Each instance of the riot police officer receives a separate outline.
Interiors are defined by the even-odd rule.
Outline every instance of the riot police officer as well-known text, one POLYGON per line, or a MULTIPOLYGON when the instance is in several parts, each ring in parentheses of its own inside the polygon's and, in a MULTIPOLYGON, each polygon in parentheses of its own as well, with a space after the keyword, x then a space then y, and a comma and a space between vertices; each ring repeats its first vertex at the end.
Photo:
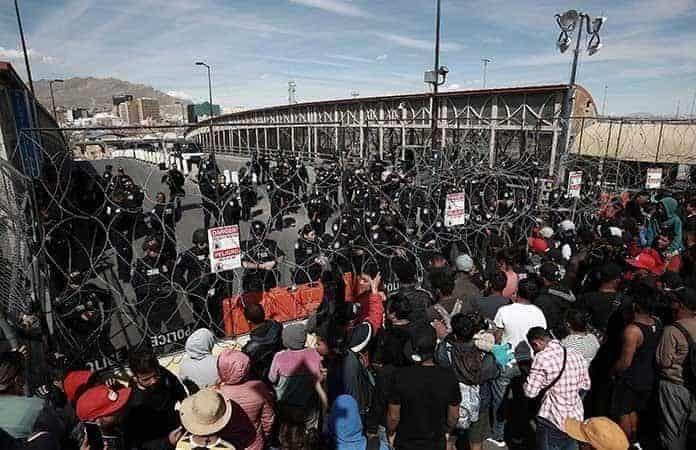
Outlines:
POLYGON ((260 221, 253 221, 251 225, 250 240, 242 242, 242 265, 244 269, 242 281, 243 292, 257 292, 269 290, 277 286, 280 277, 278 267, 285 254, 278 247, 277 243, 273 240, 265 238, 266 232, 266 227, 264 223, 260 221))
POLYGON ((242 204, 238 187, 236 184, 232 183, 221 193, 220 198, 221 202, 220 209, 222 217, 222 224, 227 225, 239 224, 242 214, 242 204))
POLYGON ((181 208, 171 197, 168 203, 165 195, 162 191, 156 194, 156 203, 154 207, 145 217, 145 222, 149 229, 151 235, 158 236, 163 246, 162 251, 170 258, 176 258, 176 231, 175 233, 176 224, 181 218, 181 208))
POLYGON ((218 167, 214 160, 209 160, 203 164, 198 175, 198 182, 202 198, 202 202, 204 226, 206 229, 210 228, 211 217, 217 217, 218 188, 217 186, 218 176, 220 175, 218 167))
POLYGON ((55 310, 63 325, 68 329, 70 333, 56 333, 63 338, 64 350, 69 355, 71 361, 79 361, 83 363, 99 358, 110 358, 114 356, 115 350, 110 340, 111 321, 109 313, 113 304, 113 299, 109 291, 99 287, 92 283, 84 283, 84 273, 76 271, 69 274, 66 288, 56 299, 54 303, 55 310))
POLYGON ((113 177, 113 172, 112 174, 113 166, 111 165, 106 165, 101 180, 100 180, 103 187, 105 187, 109 185, 113 177))
POLYGON ((185 196, 184 186, 185 182, 185 178, 182 172, 177 169, 179 168, 172 166, 166 174, 162 178, 161 182, 169 187, 170 194, 169 198, 173 201, 176 199, 177 204, 180 204, 181 198, 185 196))
POLYGON ((299 238, 294 247, 294 253, 296 268, 293 277, 294 284, 303 284, 316 281, 320 278, 322 270, 322 266, 318 259, 321 257, 320 248, 317 236, 317 233, 311 224, 307 224, 302 228, 299 238))
POLYGON ((162 253, 162 243, 156 236, 145 240, 143 244, 144 256, 136 261, 132 277, 132 285, 135 291, 137 303, 137 309, 144 316, 148 334, 159 335, 163 326, 167 332, 183 327, 183 321, 178 310, 177 293, 172 282, 173 270, 175 261, 162 253))
POLYGON ((131 279, 131 264, 133 259, 132 236, 136 220, 136 214, 129 208, 128 193, 124 191, 120 190, 113 193, 109 206, 108 204, 106 211, 108 222, 108 234, 109 242, 116 254, 117 262, 117 271, 119 279, 124 282, 129 282, 131 279))
MULTIPOLYGON (((192 235, 193 246, 179 256, 176 262, 174 272, 174 281, 182 287, 187 293, 189 301, 193 311, 196 329, 203 326, 218 332, 222 331, 222 308, 221 301, 223 294, 223 281, 226 277, 219 278, 216 274, 211 272, 210 258, 207 233, 205 229, 196 229, 192 235)), ((231 277, 234 272, 230 271, 226 275, 231 277)))
POLYGON ((290 175, 289 166, 288 162, 282 162, 278 167, 274 173, 270 184, 268 188, 270 197, 271 215, 271 223, 274 224, 277 231, 282 231, 284 227, 283 220, 283 214, 291 205, 295 198, 293 191, 293 181, 290 175))
POLYGON ((331 215, 331 209, 329 203, 324 196, 317 192, 315 192, 309 199, 306 205, 307 215, 308 213, 309 222, 317 234, 320 235, 324 234, 327 221, 331 215))
POLYGON ((247 221, 251 220, 251 210, 257 203, 257 196, 255 188, 252 181, 251 172, 242 167, 239 173, 239 190, 241 205, 241 216, 242 220, 247 221))
POLYGON ((306 193, 309 180, 307 169, 302 160, 300 156, 297 156, 294 163, 293 168, 293 191, 297 197, 302 197, 306 193))

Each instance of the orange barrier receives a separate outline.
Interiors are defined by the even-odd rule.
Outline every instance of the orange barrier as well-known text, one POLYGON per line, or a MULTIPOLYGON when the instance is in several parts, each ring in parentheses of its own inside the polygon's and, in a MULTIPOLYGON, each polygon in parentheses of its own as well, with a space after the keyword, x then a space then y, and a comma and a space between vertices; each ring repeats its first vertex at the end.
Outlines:
POLYGON ((284 287, 278 287, 262 293, 252 293, 240 295, 223 300, 223 317, 226 336, 233 336, 249 332, 250 326, 243 314, 244 305, 248 303, 260 303, 263 307, 267 318, 282 322, 290 321, 307 317, 319 307, 323 297, 323 286, 321 282, 297 285, 295 290, 284 287))

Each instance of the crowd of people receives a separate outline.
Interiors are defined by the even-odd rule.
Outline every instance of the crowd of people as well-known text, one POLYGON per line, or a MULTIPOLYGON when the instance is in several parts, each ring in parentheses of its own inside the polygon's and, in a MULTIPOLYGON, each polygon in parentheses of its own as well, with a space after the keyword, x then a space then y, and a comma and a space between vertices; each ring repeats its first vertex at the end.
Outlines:
MULTIPOLYGON (((233 194, 209 196, 201 184, 205 226, 250 221, 250 238, 242 244, 242 292, 269 290, 279 284, 278 269, 285 257, 270 233, 286 228, 286 212, 306 210, 308 223, 300 229, 291 276, 294 283, 322 282, 323 302, 306 321, 282 324, 268 318, 261 303, 246 301, 243 315, 252 330, 242 347, 217 346, 221 311, 218 294, 209 295, 221 278, 210 272, 205 227, 193 234, 194 247, 177 255, 176 242, 167 242, 178 219, 180 185, 159 197, 147 223, 161 235, 145 238, 145 255, 127 272, 150 328, 167 328, 173 316, 172 285, 185 287, 196 313, 195 331, 186 338, 183 358, 175 371, 161 366, 149 340, 129 349, 125 369, 97 371, 75 366, 28 396, 25 365, 32 356, 0 315, 3 337, 0 358, 0 440, 2 448, 179 449, 211 448, 264 449, 480 449, 484 446, 515 449, 688 449, 696 444, 691 430, 696 401, 696 201, 660 190, 610 198, 590 221, 552 215, 536 219, 529 234, 511 243, 488 228, 486 242, 473 253, 443 224, 445 190, 424 197, 407 172, 361 169, 340 171, 335 163, 316 172, 313 185, 297 165, 281 161, 272 172, 268 164, 252 161, 233 194), (272 217, 267 222, 252 219, 249 209, 257 201, 258 183, 266 183, 272 217)), ((97 291, 86 291, 78 273, 64 284, 95 304, 106 304, 97 291)), ((198 180, 217 188, 223 184, 214 167, 206 167, 198 180)), ((480 206, 493 205, 488 216, 509 214, 515 204, 483 201, 480 206)), ((106 186, 133 186, 122 172, 106 186)), ((116 252, 128 262, 127 250, 116 252)))

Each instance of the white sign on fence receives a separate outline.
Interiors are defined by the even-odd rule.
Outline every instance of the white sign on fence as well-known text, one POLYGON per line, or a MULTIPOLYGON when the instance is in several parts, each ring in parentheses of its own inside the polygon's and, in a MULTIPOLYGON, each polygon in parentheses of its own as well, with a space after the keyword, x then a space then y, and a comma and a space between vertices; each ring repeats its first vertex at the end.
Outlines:
POLYGON ((227 226, 212 228, 208 230, 208 236, 210 256, 211 270, 216 273, 241 267, 241 254, 239 232, 239 227, 236 225, 227 226))
POLYGON ((662 168, 647 168, 646 187, 648 189, 658 189, 661 187, 662 175, 662 168))
POLYGON ((689 178, 690 174, 691 166, 687 164, 679 164, 677 173, 676 180, 681 181, 687 181, 689 178))
POLYGON ((582 175, 583 175, 582 171, 569 171, 568 186, 568 196, 572 198, 579 198, 580 196, 582 185, 582 175))
POLYGON ((446 199, 444 223, 446 227, 456 226, 464 224, 468 218, 465 211, 466 207, 465 197, 465 193, 461 192, 459 193, 454 193, 448 194, 446 199))

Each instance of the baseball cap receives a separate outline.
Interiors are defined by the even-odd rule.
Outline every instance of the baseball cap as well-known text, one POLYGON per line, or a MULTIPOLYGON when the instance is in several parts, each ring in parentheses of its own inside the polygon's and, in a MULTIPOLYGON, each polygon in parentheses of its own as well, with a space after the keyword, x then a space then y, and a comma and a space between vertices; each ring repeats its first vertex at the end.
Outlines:
POLYGON ((594 417, 584 421, 568 418, 565 422, 565 432, 574 439, 583 442, 588 443, 594 448, 600 450, 627 450, 629 447, 629 443, 624 432, 615 422, 606 417, 594 417))
POLYGON ((76 370, 68 373, 63 380, 63 389, 69 402, 74 403, 87 388, 90 380, 94 372, 87 370, 76 370))
POLYGON ((547 239, 551 238, 554 234, 554 230, 550 227, 548 226, 543 226, 539 231, 539 235, 547 239))
POLYGON ((77 416, 83 421, 93 421, 100 418, 113 415, 122 410, 126 404, 131 394, 131 389, 126 387, 120 387, 114 390, 105 385, 98 385, 87 390, 78 398, 76 408, 77 416))
POLYGON ((561 275, 558 265, 552 262, 544 262, 539 269, 539 273, 545 280, 552 281, 560 281, 561 275))
POLYGON ((696 311, 696 290, 688 287, 683 287, 673 291, 677 300, 689 310, 696 311))
POLYGON ((562 231, 574 231, 575 229, 575 225, 571 220, 567 220, 567 219, 560 222, 559 227, 562 231))
POLYGON ((472 272, 474 265, 473 259, 469 255, 465 254, 461 254, 456 258, 455 263, 457 270, 461 272, 472 272))
POLYGON ((419 324, 413 331, 411 339, 407 340, 404 346, 404 355, 410 360, 417 362, 421 362, 433 357, 437 341, 437 337, 434 328, 429 324, 419 324))
POLYGON ((627 258, 626 262, 633 267, 639 269, 647 270, 654 274, 659 274, 662 272, 658 266, 658 262, 654 256, 647 252, 643 251, 633 258, 627 258))
POLYGON ((352 329, 349 339, 349 346, 351 350, 356 353, 361 352, 368 345, 373 334, 372 325, 366 321, 361 323, 352 329))

